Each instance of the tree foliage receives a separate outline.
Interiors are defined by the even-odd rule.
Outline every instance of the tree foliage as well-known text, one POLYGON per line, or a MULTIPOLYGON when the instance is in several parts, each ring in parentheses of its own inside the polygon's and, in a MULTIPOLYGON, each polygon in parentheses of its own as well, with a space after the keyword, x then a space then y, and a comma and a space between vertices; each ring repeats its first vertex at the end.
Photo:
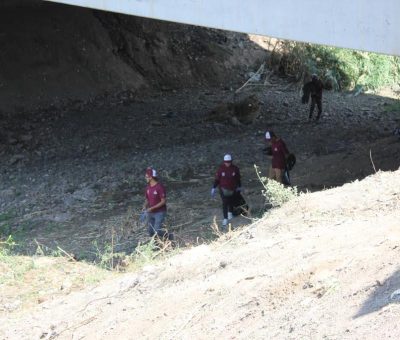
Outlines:
POLYGON ((358 87, 374 90, 386 86, 391 86, 400 82, 400 58, 398 57, 346 49, 302 43, 290 41, 281 42, 281 49, 280 68, 287 74, 293 76, 299 80, 310 74, 315 73, 319 75, 322 79, 334 89, 338 90, 347 89, 353 89, 358 87))

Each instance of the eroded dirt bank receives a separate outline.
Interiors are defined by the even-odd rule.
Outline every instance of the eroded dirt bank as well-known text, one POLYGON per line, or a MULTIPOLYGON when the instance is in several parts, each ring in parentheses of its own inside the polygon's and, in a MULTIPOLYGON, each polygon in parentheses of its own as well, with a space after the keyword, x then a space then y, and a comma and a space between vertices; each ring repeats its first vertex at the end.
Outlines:
POLYGON ((199 339, 221 338, 240 339, 296 339, 301 338, 324 339, 394 339, 400 336, 398 324, 400 279, 398 263, 400 235, 398 227, 400 172, 377 173, 365 180, 327 191, 304 195, 242 231, 229 240, 223 239, 218 243, 196 247, 157 265, 149 266, 139 273, 126 275, 93 288, 45 303, 24 318, 8 319, 0 327, 6 339, 58 338, 63 339, 77 338, 100 339, 118 338, 127 339, 145 338, 154 339, 194 338, 199 339))
POLYGON ((4 3, 0 4, 0 39, 2 47, 0 53, 0 112, 2 116, 86 104, 125 90, 131 96, 141 93, 147 94, 161 89, 165 90, 194 88, 204 85, 221 85, 228 88, 239 79, 248 68, 265 56, 265 52, 256 44, 252 43, 246 35, 156 21, 52 3, 31 0, 4 3))

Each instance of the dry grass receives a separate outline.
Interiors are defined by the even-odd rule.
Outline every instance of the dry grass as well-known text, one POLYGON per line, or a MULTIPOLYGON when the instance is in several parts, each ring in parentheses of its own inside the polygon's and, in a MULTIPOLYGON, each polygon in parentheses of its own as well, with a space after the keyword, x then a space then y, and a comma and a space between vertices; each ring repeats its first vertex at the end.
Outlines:
POLYGON ((18 313, 28 309, 47 300, 76 291, 97 283, 113 275, 113 274, 90 264, 75 262, 66 257, 52 257, 38 256, 32 257, 10 256, 0 258, 0 315, 3 313, 18 313))

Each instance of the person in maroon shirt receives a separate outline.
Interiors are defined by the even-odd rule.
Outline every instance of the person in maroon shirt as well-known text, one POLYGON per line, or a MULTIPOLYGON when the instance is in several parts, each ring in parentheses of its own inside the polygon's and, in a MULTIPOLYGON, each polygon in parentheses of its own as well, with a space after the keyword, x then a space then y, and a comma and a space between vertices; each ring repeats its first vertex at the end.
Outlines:
POLYGON ((146 169, 145 177, 147 184, 145 195, 145 200, 143 208, 147 218, 147 224, 149 236, 152 237, 156 234, 161 238, 165 238, 172 239, 172 234, 169 234, 162 226, 163 223, 166 216, 167 207, 166 204, 166 191, 163 185, 158 181, 157 174, 156 170, 155 170, 150 167, 146 169))
POLYGON ((284 141, 279 137, 272 131, 266 131, 265 138, 271 145, 272 159, 269 174, 269 178, 273 179, 281 183, 282 183, 283 174, 285 170, 286 164, 286 160, 289 154, 289 152, 284 141))
POLYGON ((238 167, 232 164, 232 159, 231 155, 227 154, 224 157, 224 161, 217 170, 213 186, 211 190, 211 196, 214 197, 215 196, 216 188, 219 187, 219 189, 222 201, 223 216, 222 229, 225 229, 227 225, 229 220, 233 218, 233 196, 236 191, 241 191, 241 179, 240 172, 238 167))

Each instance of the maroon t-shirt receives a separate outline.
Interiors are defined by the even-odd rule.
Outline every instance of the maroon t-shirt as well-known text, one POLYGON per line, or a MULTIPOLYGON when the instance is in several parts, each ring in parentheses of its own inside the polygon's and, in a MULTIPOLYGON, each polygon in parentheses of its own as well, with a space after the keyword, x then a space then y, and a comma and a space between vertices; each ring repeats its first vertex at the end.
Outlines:
POLYGON ((285 156, 289 153, 285 143, 280 139, 279 139, 274 142, 271 143, 272 153, 272 168, 277 169, 284 169, 285 167, 286 161, 286 157, 285 156))
MULTIPOLYGON (((160 202, 162 198, 166 198, 166 192, 164 186, 160 183, 158 183, 153 186, 148 185, 146 188, 146 192, 145 195, 148 203, 148 207, 150 208, 156 205, 160 202)), ((166 204, 162 206, 150 212, 157 212, 166 211, 166 204)))
POLYGON ((214 186, 215 188, 218 184, 221 188, 223 188, 234 191, 236 188, 241 186, 241 181, 239 168, 236 166, 232 164, 228 167, 223 163, 218 169, 215 178, 214 186))

